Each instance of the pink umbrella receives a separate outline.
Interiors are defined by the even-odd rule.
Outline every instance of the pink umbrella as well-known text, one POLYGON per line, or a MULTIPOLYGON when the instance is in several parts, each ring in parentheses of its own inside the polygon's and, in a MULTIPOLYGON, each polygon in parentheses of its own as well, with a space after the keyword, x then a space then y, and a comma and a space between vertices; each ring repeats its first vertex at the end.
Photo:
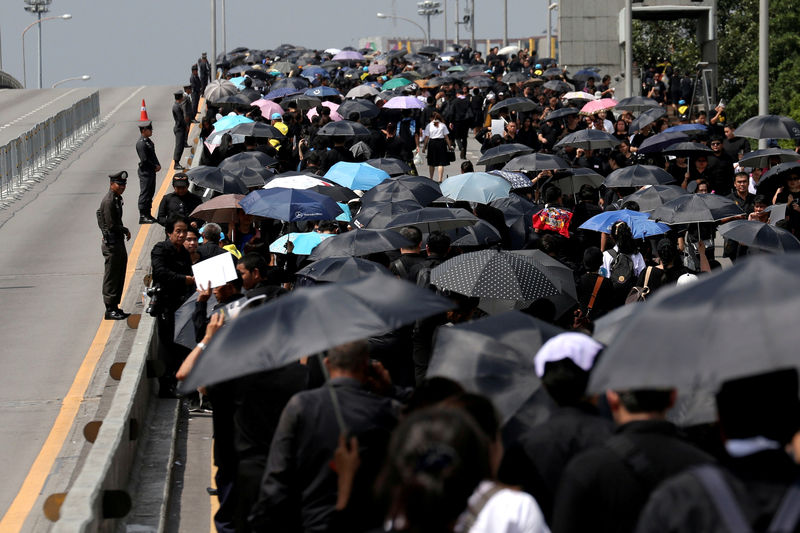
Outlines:
POLYGON ((390 99, 383 107, 389 109, 421 109, 425 108, 425 104, 420 100, 413 96, 397 96, 390 99))
MULTIPOLYGON (((339 104, 327 101, 323 101, 322 105, 331 109, 331 113, 330 116, 333 121, 339 121, 344 119, 337 111, 339 107, 339 104)), ((310 121, 312 117, 317 115, 316 108, 312 108, 307 112, 307 116, 310 121)))
POLYGON ((333 56, 332 61, 362 61, 365 59, 363 55, 356 51, 348 50, 343 50, 333 56))
POLYGON ((580 114, 585 115, 591 115, 599 112, 604 111, 611 109, 616 106, 618 102, 616 100, 609 98, 603 98, 605 99, 596 100, 589 102, 581 108, 580 114))
POLYGON ((372 63, 368 68, 368 70, 369 74, 373 74, 377 75, 386 73, 387 70, 385 65, 377 63, 372 63))
POLYGON ((272 113, 279 113, 282 115, 284 112, 280 105, 271 100, 260 99, 251 103, 252 106, 259 107, 262 112, 262 116, 266 117, 270 117, 272 113))

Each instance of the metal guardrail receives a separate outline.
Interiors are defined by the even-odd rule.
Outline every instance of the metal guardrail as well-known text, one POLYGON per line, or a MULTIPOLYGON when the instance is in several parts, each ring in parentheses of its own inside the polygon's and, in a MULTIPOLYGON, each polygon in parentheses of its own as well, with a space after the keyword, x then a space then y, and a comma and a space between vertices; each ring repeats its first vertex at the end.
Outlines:
POLYGON ((86 133, 98 122, 100 113, 99 92, 95 92, 89 96, 42 122, 37 124, 29 131, 0 148, 0 200, 11 194, 14 188, 20 186, 25 179, 30 177, 39 170, 50 160, 69 147, 77 138, 86 133))

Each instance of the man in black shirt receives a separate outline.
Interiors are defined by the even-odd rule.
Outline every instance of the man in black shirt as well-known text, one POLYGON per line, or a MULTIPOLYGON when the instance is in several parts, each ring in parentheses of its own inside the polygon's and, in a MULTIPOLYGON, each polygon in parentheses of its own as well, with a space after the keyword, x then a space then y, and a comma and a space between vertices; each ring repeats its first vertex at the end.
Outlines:
MULTIPOLYGON (((202 203, 202 198, 194 193, 189 192, 189 183, 187 175, 183 173, 174 174, 172 181, 174 192, 164 196, 159 206, 157 218, 159 224, 165 225, 167 218, 171 215, 177 215, 181 217, 188 218, 195 209, 202 203)), ((197 227, 202 226, 203 222, 199 219, 195 219, 190 221, 192 226, 197 227)))

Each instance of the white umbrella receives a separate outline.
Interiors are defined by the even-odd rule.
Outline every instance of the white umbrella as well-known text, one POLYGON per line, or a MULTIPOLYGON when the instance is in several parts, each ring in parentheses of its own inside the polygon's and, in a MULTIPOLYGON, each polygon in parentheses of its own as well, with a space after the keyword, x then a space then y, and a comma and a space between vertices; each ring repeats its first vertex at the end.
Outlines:
POLYGON ((513 45, 509 45, 500 49, 498 52, 499 55, 513 55, 518 53, 520 49, 518 46, 513 45))
POLYGON ((301 175, 296 176, 276 177, 264 185, 264 189, 276 188, 303 189, 308 189, 317 186, 330 186, 330 183, 309 176, 301 175))

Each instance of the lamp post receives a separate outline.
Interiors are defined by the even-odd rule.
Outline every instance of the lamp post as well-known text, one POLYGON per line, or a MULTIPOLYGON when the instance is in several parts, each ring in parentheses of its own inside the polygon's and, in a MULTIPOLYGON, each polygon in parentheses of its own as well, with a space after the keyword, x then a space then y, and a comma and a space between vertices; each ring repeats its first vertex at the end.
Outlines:
POLYGON ((418 8, 417 13, 427 18, 427 44, 430 45, 431 21, 431 16, 440 14, 441 10, 439 9, 440 5, 439 1, 425 0, 417 3, 418 8))
POLYGON ((427 42, 429 42, 429 37, 426 33, 424 28, 419 24, 410 19, 398 16, 392 15, 388 15, 380 12, 376 14, 376 18, 385 19, 397 19, 405 21, 411 23, 419 28, 423 35, 423 39, 427 42))
POLYGON ((217 74, 216 59, 217 53, 217 37, 216 28, 217 24, 216 15, 216 0, 211 0, 211 55, 210 76, 211 80, 217 80, 217 74))
POLYGON ((558 3, 553 3, 548 5, 547 24, 547 31, 548 53, 548 57, 553 58, 552 39, 552 11, 558 8, 558 3))
POLYGON ((85 81, 91 79, 91 75, 81 75, 83 76, 78 76, 66 78, 55 83, 51 86, 51 88, 55 88, 59 85, 70 81, 74 81, 78 80, 85 81))
POLYGON ((22 32, 22 45, 23 67, 23 84, 27 89, 25 50, 25 34, 29 29, 35 25, 38 25, 39 32, 38 63, 38 88, 42 89, 42 58, 41 23, 50 20, 68 20, 72 18, 71 14, 41 18, 41 12, 38 12, 38 20, 28 25, 22 32))

